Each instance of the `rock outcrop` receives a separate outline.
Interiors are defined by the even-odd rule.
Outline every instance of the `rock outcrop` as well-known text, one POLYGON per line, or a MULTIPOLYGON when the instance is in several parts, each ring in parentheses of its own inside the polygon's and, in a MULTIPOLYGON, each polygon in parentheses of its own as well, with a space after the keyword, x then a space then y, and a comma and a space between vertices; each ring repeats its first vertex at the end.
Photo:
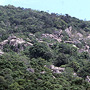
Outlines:
POLYGON ((50 38, 58 41, 59 42, 63 41, 62 40, 60 36, 53 34, 42 34, 42 38, 50 38))
POLYGON ((59 74, 60 73, 64 72, 65 68, 57 67, 53 66, 55 65, 51 65, 49 66, 45 65, 44 67, 49 67, 47 68, 51 69, 52 72, 55 73, 59 74))
POLYGON ((65 29, 65 32, 69 35, 67 36, 72 37, 72 32, 71 34, 72 29, 71 25, 70 27, 65 29))
POLYGON ((4 50, 3 49, 4 45, 8 45, 7 44, 14 47, 14 51, 17 51, 25 49, 23 48, 25 47, 34 45, 28 41, 28 42, 24 40, 21 38, 17 38, 16 36, 12 35, 8 37, 9 38, 1 42, 0 43, 0 49, 4 50))
POLYGON ((54 72, 52 73, 60 73, 64 71, 65 69, 66 68, 56 67, 54 65, 50 65, 50 69, 54 72))

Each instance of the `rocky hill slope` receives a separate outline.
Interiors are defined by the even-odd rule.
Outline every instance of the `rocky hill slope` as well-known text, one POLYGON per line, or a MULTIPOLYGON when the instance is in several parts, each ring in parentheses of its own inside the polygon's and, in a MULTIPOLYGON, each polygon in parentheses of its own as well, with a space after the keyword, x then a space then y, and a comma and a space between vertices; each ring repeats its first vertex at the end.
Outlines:
POLYGON ((11 5, 7 5, 9 6, 0 6, 0 90, 89 90, 90 88, 90 36, 90 21, 86 21, 80 20, 74 17, 69 16, 68 14, 64 15, 61 15, 53 13, 50 14, 46 12, 33 10, 31 9, 24 8, 18 7, 17 8, 11 5))

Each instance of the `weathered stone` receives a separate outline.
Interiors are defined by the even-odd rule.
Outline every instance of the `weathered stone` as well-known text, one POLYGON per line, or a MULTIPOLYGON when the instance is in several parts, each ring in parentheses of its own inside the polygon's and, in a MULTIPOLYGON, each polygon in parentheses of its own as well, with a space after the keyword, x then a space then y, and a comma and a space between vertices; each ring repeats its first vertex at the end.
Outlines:
POLYGON ((86 79, 86 81, 90 82, 90 76, 87 76, 86 79))
POLYGON ((1 45, 4 45, 8 43, 8 40, 4 40, 3 42, 0 42, 1 45))
POLYGON ((75 36, 82 38, 83 38, 83 35, 81 33, 77 33, 77 35, 75 36))
POLYGON ((42 34, 42 38, 45 37, 43 38, 48 38, 48 37, 52 39, 57 40, 59 42, 63 41, 62 40, 60 36, 61 35, 53 34, 42 34))
POLYGON ((66 68, 56 67, 54 65, 50 65, 49 67, 53 72, 54 73, 60 73, 64 71, 65 69, 66 68))
POLYGON ((10 36, 9 37, 9 38, 1 42, 0 43, 0 49, 3 49, 3 46, 7 44, 11 45, 9 46, 14 46, 14 48, 15 46, 14 51, 16 51, 16 52, 24 49, 24 46, 28 47, 26 46, 32 46, 33 44, 28 41, 29 42, 27 42, 21 38, 17 38, 16 36, 12 35, 10 36))
POLYGON ((0 51, 0 55, 4 54, 4 51, 3 53, 1 49, 0 51))
POLYGON ((72 32, 71 34, 72 27, 68 27, 70 28, 66 28, 65 30, 69 37, 72 37, 72 32))
POLYGON ((85 45, 85 49, 89 49, 90 47, 87 45, 85 45))
POLYGON ((33 68, 27 68, 27 72, 28 70, 29 72, 34 73, 35 72, 33 68))
POLYGON ((43 71, 39 73, 44 74, 47 72, 43 71))
POLYGON ((74 72, 73 75, 76 76, 77 76, 77 73, 74 72))
POLYGON ((33 46, 33 44, 29 42, 27 42, 27 46, 33 46))
POLYGON ((64 43, 74 44, 74 41, 64 41, 64 43))

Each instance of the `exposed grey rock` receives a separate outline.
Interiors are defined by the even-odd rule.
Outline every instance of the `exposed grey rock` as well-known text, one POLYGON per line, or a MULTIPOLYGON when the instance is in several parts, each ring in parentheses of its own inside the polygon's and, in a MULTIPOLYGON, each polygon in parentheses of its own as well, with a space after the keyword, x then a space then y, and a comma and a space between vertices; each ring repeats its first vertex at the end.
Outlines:
POLYGON ((57 77, 53 76, 54 79, 57 77))
MULTIPOLYGON (((53 66, 55 65, 50 65, 49 67, 52 71, 54 73, 59 73, 57 74, 64 72, 65 68, 57 67, 53 66)), ((46 65, 45 67, 47 67, 46 65)))
POLYGON ((73 27, 68 27, 70 28, 66 28, 65 30, 69 37, 72 37, 72 32, 71 34, 72 28, 73 27))
POLYGON ((26 42, 21 38, 22 39, 18 38, 15 38, 17 39, 11 39, 9 44, 15 46, 19 45, 17 44, 22 44, 26 42))
POLYGON ((77 33, 77 37, 83 38, 83 35, 81 33, 77 33))
POLYGON ((44 41, 40 40, 38 42, 42 43, 44 41))
POLYGON ((50 38, 58 41, 59 42, 63 41, 62 40, 61 37, 56 34, 42 34, 42 38, 50 38))
POLYGON ((81 49, 79 49, 78 52, 80 53, 85 52, 89 52, 89 50, 81 49))
POLYGON ((32 36, 36 36, 34 34, 31 33, 28 35, 32 36))
POLYGON ((87 37, 87 39, 90 39, 90 33, 87 37))
POLYGON ((85 45, 85 49, 88 50, 89 50, 90 47, 87 45, 85 45))
POLYGON ((60 36, 62 34, 62 30, 61 29, 58 31, 54 31, 54 34, 60 36))
POLYGON ((74 41, 64 41, 64 43, 74 44, 74 41))
POLYGON ((8 40, 3 40, 5 41, 0 42, 1 45, 4 45, 8 43, 8 40))
POLYGON ((54 69, 54 65, 50 65, 50 69, 54 69))
POLYGON ((27 46, 33 46, 33 44, 29 42, 27 42, 27 46))
POLYGON ((53 74, 54 73, 60 74, 61 72, 58 70, 53 70, 53 74))
POLYGON ((77 72, 76 74, 74 71, 73 76, 77 77, 77 72))
POLYGON ((79 40, 73 40, 74 44, 76 44, 81 43, 79 40))
POLYGON ((47 72, 43 71, 39 73, 44 74, 47 72))
POLYGON ((8 44, 15 47, 14 50, 14 51, 18 52, 16 51, 20 51, 24 49, 24 45, 25 47, 29 46, 32 46, 33 44, 28 41, 29 42, 27 42, 21 38, 17 38, 16 36, 12 35, 8 37, 9 38, 1 42, 0 43, 0 49, 3 49, 3 46, 7 44, 8 44))
POLYGON ((87 76, 86 79, 86 81, 90 82, 90 76, 87 76))
POLYGON ((0 51, 0 55, 4 54, 4 53, 1 49, 0 51))
POLYGON ((27 68, 27 72, 28 70, 29 72, 34 73, 35 72, 33 68, 27 68))

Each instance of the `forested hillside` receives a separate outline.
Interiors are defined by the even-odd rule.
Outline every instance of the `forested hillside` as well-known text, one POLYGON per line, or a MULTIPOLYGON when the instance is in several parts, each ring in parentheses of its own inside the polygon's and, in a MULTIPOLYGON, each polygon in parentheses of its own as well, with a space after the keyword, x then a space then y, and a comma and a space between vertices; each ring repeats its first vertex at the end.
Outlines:
POLYGON ((64 15, 61 15, 54 13, 49 14, 49 13, 42 11, 38 11, 27 8, 15 7, 11 5, 7 5, 9 6, 0 6, 0 90, 90 90, 90 21, 86 21, 80 20, 74 17, 69 16, 68 14, 64 15))

